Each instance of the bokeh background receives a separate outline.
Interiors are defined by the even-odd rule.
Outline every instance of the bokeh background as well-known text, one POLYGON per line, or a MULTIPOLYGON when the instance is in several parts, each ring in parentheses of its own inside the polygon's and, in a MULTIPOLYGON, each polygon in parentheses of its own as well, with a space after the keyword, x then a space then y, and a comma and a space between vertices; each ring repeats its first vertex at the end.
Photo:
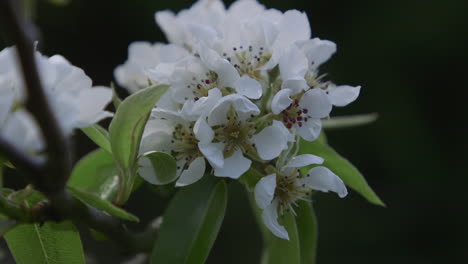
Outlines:
MULTIPOLYGON (((304 10, 308 14, 314 36, 335 41, 338 46, 338 53, 320 69, 329 73, 328 78, 339 84, 362 85, 362 93, 358 100, 347 108, 334 110, 333 115, 355 114, 377 112, 380 120, 370 125, 349 129, 328 131, 329 142, 340 153, 352 161, 363 173, 372 187, 387 204, 387 208, 373 206, 352 191, 344 200, 330 194, 319 194, 313 198, 319 222, 318 264, 339 263, 468 263, 466 188, 468 182, 467 163, 468 131, 465 121, 468 83, 466 62, 468 58, 468 1, 447 0, 383 1, 365 0, 343 1, 323 1, 275 0, 262 3, 281 10, 294 9, 304 10)), ((61 8, 40 0, 37 6, 36 21, 42 34, 39 50, 48 55, 62 54, 74 64, 84 69, 97 85, 108 85, 113 79, 113 69, 126 60, 128 44, 136 40, 165 42, 165 38, 154 22, 154 11, 164 9, 179 10, 190 6, 193 1, 119 0, 74 0, 68 5, 61 8)), ((239 185, 231 184, 227 215, 221 231, 207 263, 259 263, 261 240, 244 193, 239 185)), ((147 220, 162 213, 168 200, 144 186, 133 196, 128 209, 147 220)), ((84 232, 84 247, 90 255, 89 263, 120 263, 124 258, 110 242, 95 242, 84 232)), ((78 157, 96 148, 80 133, 76 134, 78 157)), ((13 186, 22 184, 20 179, 7 179, 7 183, 13 186)), ((2 37, 0 44, 1 48, 12 43, 2 37)), ((7 256, 2 263, 13 263, 7 256)))

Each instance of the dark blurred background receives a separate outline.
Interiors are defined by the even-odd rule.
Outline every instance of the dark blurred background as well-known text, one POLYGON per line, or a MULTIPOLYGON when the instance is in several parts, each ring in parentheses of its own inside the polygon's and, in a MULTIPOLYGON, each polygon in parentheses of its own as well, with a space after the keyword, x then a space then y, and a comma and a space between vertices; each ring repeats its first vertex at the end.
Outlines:
MULTIPOLYGON (((303 10, 309 15, 313 36, 334 41, 338 46, 337 53, 321 70, 329 73, 328 78, 339 84, 359 85, 363 86, 360 98, 349 107, 334 110, 334 115, 379 112, 379 121, 368 126, 327 132, 330 144, 359 168, 373 188, 387 204, 387 209, 371 205, 353 191, 344 200, 330 194, 319 194, 313 199, 319 221, 318 263, 468 263, 467 248, 466 186, 468 182, 467 163, 468 131, 465 121, 468 80, 466 76, 468 53, 468 1, 457 0, 377 1, 371 0, 327 1, 274 0, 263 3, 270 7, 282 10, 293 9, 303 10)), ((57 7, 40 0, 35 19, 43 35, 39 48, 46 55, 61 54, 80 67, 99 85, 108 85, 113 79, 113 69, 126 60, 128 44, 135 40, 166 41, 154 21, 154 11, 164 9, 179 10, 190 6, 193 1, 119 0, 82 1, 74 0, 66 7, 57 7)), ((221 232, 207 263, 259 263, 261 240, 242 188, 231 183, 228 210, 221 232)), ((147 220, 162 213, 167 201, 144 186, 130 200, 129 210, 147 220)), ((111 243, 94 241, 84 234, 84 247, 95 259, 95 263, 118 263, 122 257, 111 243)), ((76 134, 78 157, 95 148, 82 134, 76 134)), ((0 46, 10 44, 6 39, 2 39, 0 46)))

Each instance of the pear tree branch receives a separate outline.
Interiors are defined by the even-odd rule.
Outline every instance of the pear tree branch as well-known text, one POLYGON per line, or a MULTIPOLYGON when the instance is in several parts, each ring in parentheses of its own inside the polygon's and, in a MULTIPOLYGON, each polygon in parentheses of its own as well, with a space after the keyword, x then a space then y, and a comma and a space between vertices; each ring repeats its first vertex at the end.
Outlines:
MULTIPOLYGON (((20 170, 31 183, 49 199, 50 209, 40 211, 45 215, 26 220, 44 219, 58 221, 71 220, 103 233, 113 240, 120 244, 129 251, 141 252, 150 250, 155 237, 155 230, 150 230, 141 234, 136 234, 128 231, 122 221, 79 201, 68 192, 65 187, 72 169, 71 146, 69 140, 64 134, 53 112, 43 88, 36 62, 34 42, 37 38, 37 31, 33 24, 24 16, 18 0, 0 0, 0 17, 4 29, 15 43, 25 82, 27 91, 26 108, 35 118, 40 128, 46 147, 46 155, 47 159, 44 164, 39 164, 7 142, 0 138, 0 155, 4 155, 12 164, 20 170)), ((10 217, 22 220, 19 216, 12 213, 10 217)))

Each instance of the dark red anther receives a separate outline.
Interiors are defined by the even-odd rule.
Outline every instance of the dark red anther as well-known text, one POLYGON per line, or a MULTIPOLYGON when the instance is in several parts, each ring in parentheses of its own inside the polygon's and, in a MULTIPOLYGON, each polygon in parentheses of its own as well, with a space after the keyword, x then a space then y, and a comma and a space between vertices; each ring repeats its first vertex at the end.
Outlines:
POLYGON ((201 87, 201 84, 198 84, 197 87, 197 89, 201 89, 202 85, 201 87))
POLYGON ((198 101, 199 99, 200 98, 196 97, 195 96, 194 101, 198 101))
POLYGON ((292 124, 290 123, 288 123, 287 126, 288 129, 291 129, 292 128, 292 124))
POLYGON ((302 108, 303 113, 308 113, 308 109, 304 108, 303 110, 302 108))
POLYGON ((305 119, 304 117, 304 121, 307 122, 308 120, 307 116, 305 119))
POLYGON ((301 116, 297 117, 298 122, 299 121, 302 121, 303 120, 302 116, 301 116))
POLYGON ((208 80, 205 80, 206 85, 207 84, 210 84, 210 80, 206 79, 208 80))
POLYGON ((298 126, 301 127, 302 127, 303 123, 302 125, 302 122, 298 122, 298 126))

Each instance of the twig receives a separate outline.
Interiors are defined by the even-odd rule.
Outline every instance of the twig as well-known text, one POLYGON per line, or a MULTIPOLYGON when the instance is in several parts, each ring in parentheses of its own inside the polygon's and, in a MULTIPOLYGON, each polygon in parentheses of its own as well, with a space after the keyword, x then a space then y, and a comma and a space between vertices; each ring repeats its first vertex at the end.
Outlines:
POLYGON ((44 219, 52 219, 58 221, 69 219, 75 222, 84 224, 88 227, 103 233, 120 244, 130 252, 141 252, 150 250, 155 236, 155 229, 150 230, 141 234, 136 234, 128 231, 122 221, 81 202, 73 197, 65 188, 71 169, 71 148, 68 140, 63 133, 53 113, 43 89, 36 63, 33 41, 35 40, 35 27, 23 17, 16 0, 0 0, 0 15, 3 19, 10 36, 17 45, 17 49, 27 89, 27 97, 26 106, 30 113, 34 116, 38 123, 46 143, 47 161, 43 166, 37 164, 4 140, 0 140, 0 151, 16 166, 26 172, 26 177, 36 186, 38 190, 45 194, 49 200, 51 210, 44 210, 44 219))
POLYGON ((12 0, 0 0, 0 13, 4 20, 4 24, 10 36, 16 45, 23 72, 23 77, 26 84, 27 94, 26 107, 35 118, 41 128, 42 135, 46 143, 48 160, 45 169, 48 173, 43 173, 41 179, 34 180, 34 184, 42 191, 46 193, 51 193, 58 192, 63 189, 70 174, 71 168, 71 154, 69 140, 64 135, 47 100, 38 71, 36 62, 34 42, 37 38, 37 31, 33 25, 22 15, 19 4, 20 1, 12 0))

